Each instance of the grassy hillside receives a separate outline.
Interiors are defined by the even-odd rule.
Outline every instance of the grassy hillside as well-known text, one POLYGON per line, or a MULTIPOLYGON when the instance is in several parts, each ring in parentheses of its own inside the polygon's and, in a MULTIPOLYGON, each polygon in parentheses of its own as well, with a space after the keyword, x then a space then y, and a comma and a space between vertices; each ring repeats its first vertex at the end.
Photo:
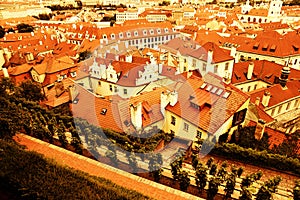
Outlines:
POLYGON ((24 150, 12 142, 0 140, 0 196, 4 195, 5 196, 17 199, 58 199, 62 200, 67 199, 128 199, 149 199, 149 198, 137 192, 120 187, 105 179, 88 175, 82 172, 71 169, 58 165, 53 161, 46 159, 41 155, 34 152, 29 152, 24 150))

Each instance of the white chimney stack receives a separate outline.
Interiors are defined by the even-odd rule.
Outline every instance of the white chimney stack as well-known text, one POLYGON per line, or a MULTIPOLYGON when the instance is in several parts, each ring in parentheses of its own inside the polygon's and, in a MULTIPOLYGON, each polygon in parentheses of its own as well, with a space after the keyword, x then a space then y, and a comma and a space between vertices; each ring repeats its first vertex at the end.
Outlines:
POLYGON ((249 81, 252 77, 252 76, 254 69, 254 63, 252 62, 250 62, 248 66, 247 74, 247 78, 249 81))
POLYGON ((173 106, 177 103, 178 99, 178 92, 174 91, 173 91, 169 94, 170 104, 172 106, 173 106))
POLYGON ((207 55, 207 65, 208 65, 212 64, 213 58, 213 50, 208 50, 207 55))
POLYGON ((133 55, 130 54, 126 55, 125 60, 127 62, 131 63, 132 61, 132 56, 133 55))
POLYGON ((271 96, 270 92, 266 91, 265 90, 262 100, 262 104, 264 107, 268 107, 271 96))
POLYGON ((255 104, 255 105, 259 106, 260 102, 260 97, 256 97, 255 104))
POLYGON ((131 104, 130 107, 131 121, 132 123, 136 129, 136 130, 140 130, 142 127, 142 104, 141 102, 137 102, 139 103, 131 104))
POLYGON ((5 78, 9 78, 9 74, 7 68, 3 68, 5 67, 2 68, 3 72, 5 78))
MULTIPOLYGON (((236 56, 236 47, 234 46, 232 46, 230 52, 230 57, 231 55, 234 59, 236 56)), ((235 61, 236 63, 236 58, 235 61)))

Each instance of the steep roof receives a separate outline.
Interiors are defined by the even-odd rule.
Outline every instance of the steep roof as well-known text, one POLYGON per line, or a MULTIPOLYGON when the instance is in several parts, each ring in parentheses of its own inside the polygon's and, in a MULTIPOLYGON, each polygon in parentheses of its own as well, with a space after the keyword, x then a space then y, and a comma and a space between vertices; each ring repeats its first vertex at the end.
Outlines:
MULTIPOLYGON (((233 73, 231 79, 231 83, 236 84, 246 82, 252 80, 261 80, 271 84, 273 84, 275 80, 275 77, 280 77, 281 71, 283 67, 284 66, 273 62, 272 62, 264 60, 256 60, 252 61, 242 62, 236 63, 234 64, 233 73), (248 67, 252 62, 254 65, 252 76, 250 80, 247 79, 247 75, 248 67)), ((300 71, 292 68, 291 67, 290 72, 291 72, 289 76, 290 79, 300 79, 300 71)))
MULTIPOLYGON (((288 81, 286 84, 286 88, 281 88, 283 87, 279 84, 276 84, 271 86, 268 88, 263 88, 250 92, 250 101, 254 103, 258 96, 261 100, 262 99, 264 94, 266 91, 270 92, 271 95, 268 107, 271 107, 279 104, 293 98, 298 97, 299 97, 300 87, 300 81, 298 80, 291 80, 293 81, 288 81)), ((264 109, 265 107, 261 104, 260 103, 260 107, 264 109)))
POLYGON ((178 89, 178 102, 174 106, 168 105, 165 109, 179 116, 193 124, 201 129, 213 134, 246 102, 249 96, 239 90, 233 86, 229 85, 223 84, 221 79, 211 73, 209 73, 202 79, 198 77, 192 76, 178 89), (196 108, 198 105, 198 109, 196 108))

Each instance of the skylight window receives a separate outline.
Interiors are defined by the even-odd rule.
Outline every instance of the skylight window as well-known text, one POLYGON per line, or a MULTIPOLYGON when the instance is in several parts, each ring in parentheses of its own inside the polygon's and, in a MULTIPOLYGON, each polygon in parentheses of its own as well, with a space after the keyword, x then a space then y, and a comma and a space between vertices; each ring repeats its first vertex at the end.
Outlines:
POLYGON ((213 88, 212 87, 211 85, 207 85, 209 86, 205 89, 208 91, 209 91, 213 88))
POLYGON ((200 88, 203 89, 205 88, 207 84, 205 83, 203 83, 200 88))
POLYGON ((217 93, 215 92, 219 89, 216 87, 212 87, 214 88, 210 91, 213 93, 217 93))
POLYGON ((222 97, 226 99, 229 97, 230 94, 231 93, 226 91, 223 95, 222 97))
POLYGON ((105 108, 103 108, 100 113, 100 114, 105 115, 107 111, 107 109, 105 108))
POLYGON ((220 96, 223 91, 223 89, 219 89, 216 94, 219 96, 220 96))

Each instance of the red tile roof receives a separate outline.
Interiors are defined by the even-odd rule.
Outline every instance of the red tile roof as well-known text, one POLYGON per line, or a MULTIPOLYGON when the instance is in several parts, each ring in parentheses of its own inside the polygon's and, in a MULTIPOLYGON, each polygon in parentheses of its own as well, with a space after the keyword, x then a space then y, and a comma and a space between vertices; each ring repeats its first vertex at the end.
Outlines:
MULTIPOLYGON (((252 77, 251 80, 261 80, 266 82, 272 84, 274 83, 275 77, 280 77, 281 71, 283 67, 284 66, 273 62, 272 62, 264 60, 255 60, 253 61, 242 62, 236 63, 234 65, 233 72, 232 76, 231 81, 233 84, 246 82, 248 81, 247 76, 248 67, 251 62, 255 65, 254 66, 252 77)), ((300 71, 292 68, 290 70, 291 72, 289 76, 290 79, 300 79, 300 71)))
POLYGON ((165 109, 179 116, 193 124, 201 129, 213 134, 246 102, 250 97, 233 86, 229 85, 223 84, 221 79, 209 72, 203 79, 193 76, 186 81, 178 90, 178 102, 174 106, 168 105, 165 109), (199 106, 200 110, 195 108, 191 103, 199 106), (230 95, 226 98, 224 98, 225 93, 230 95), (206 91, 210 88, 210 90, 216 93, 206 91), (207 85, 203 85, 204 79, 207 85), (204 86, 202 90, 201 86, 204 86))
MULTIPOLYGON (((281 85, 277 84, 273 85, 268 88, 262 88, 255 91, 250 92, 250 100, 253 104, 254 103, 257 98, 258 96, 261 100, 262 99, 265 92, 266 91, 270 92, 271 95, 268 107, 271 107, 281 103, 288 100, 299 96, 300 88, 300 82, 299 80, 295 80, 293 81, 288 81, 286 85, 287 89, 283 88, 282 87, 281 85)), ((260 106, 263 110, 264 108, 264 107, 261 103, 260 106)))

